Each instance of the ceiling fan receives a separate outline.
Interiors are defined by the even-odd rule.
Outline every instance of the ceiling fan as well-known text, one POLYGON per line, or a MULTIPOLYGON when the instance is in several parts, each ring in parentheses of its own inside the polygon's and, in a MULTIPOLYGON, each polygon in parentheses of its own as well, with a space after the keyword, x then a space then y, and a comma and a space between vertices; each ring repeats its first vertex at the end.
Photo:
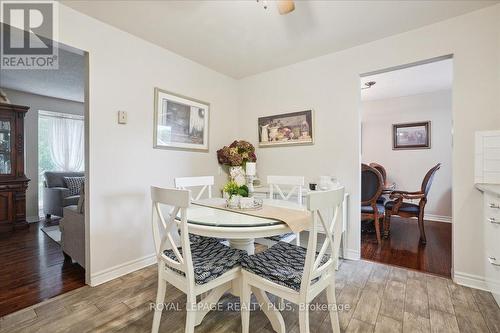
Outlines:
MULTIPOLYGON (((295 8, 294 0, 277 0, 271 2, 276 2, 277 7, 280 14, 283 15, 287 14, 293 11, 295 8)), ((262 2, 264 9, 268 9, 268 2, 270 1, 264 0, 257 0, 257 2, 262 2)))

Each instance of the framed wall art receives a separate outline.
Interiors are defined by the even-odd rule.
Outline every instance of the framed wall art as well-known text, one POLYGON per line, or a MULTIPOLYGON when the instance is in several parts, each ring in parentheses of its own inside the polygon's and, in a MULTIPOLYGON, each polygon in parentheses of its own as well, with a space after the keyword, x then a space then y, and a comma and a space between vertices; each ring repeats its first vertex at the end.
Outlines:
POLYGON ((313 144, 314 140, 314 127, 313 110, 306 110, 304 111, 281 114, 272 116, 258 117, 258 128, 259 146, 262 147, 278 146, 283 145, 292 145, 313 144))
POLYGON ((393 150, 414 149, 429 149, 431 146, 431 123, 429 120, 424 122, 420 122, 400 124, 393 124, 393 150))
POLYGON ((155 87, 154 142, 154 148, 175 149, 182 149, 202 151, 208 151, 209 117, 210 107, 209 103, 204 102, 191 98, 172 93, 155 87))

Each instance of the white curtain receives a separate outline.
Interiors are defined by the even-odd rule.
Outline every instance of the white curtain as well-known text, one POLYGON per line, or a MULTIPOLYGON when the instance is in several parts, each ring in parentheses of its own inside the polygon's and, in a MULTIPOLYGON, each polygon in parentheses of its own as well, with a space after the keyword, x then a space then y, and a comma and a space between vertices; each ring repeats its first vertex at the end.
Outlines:
POLYGON ((84 167, 84 124, 83 117, 49 112, 45 112, 40 116, 50 117, 48 132, 49 138, 49 149, 51 158, 57 169, 61 171, 82 171, 84 167))

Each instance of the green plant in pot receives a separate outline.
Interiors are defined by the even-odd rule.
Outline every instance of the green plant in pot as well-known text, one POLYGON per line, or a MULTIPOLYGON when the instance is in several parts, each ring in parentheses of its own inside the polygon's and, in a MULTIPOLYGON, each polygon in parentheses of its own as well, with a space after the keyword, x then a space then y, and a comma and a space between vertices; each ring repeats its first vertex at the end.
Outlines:
POLYGON ((227 200, 227 204, 229 208, 238 208, 239 204, 239 199, 242 197, 248 197, 249 195, 248 186, 244 185, 239 186, 235 181, 229 181, 223 188, 223 193, 224 193, 227 200))

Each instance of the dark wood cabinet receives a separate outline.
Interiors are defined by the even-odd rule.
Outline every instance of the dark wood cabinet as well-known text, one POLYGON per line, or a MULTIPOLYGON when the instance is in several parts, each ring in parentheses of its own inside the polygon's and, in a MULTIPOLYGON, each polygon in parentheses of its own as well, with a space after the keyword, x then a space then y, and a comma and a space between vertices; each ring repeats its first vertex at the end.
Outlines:
POLYGON ((30 107, 0 103, 0 231, 11 230, 15 228, 27 227, 26 214, 26 192, 29 180, 25 175, 24 156, 24 117, 30 107))

